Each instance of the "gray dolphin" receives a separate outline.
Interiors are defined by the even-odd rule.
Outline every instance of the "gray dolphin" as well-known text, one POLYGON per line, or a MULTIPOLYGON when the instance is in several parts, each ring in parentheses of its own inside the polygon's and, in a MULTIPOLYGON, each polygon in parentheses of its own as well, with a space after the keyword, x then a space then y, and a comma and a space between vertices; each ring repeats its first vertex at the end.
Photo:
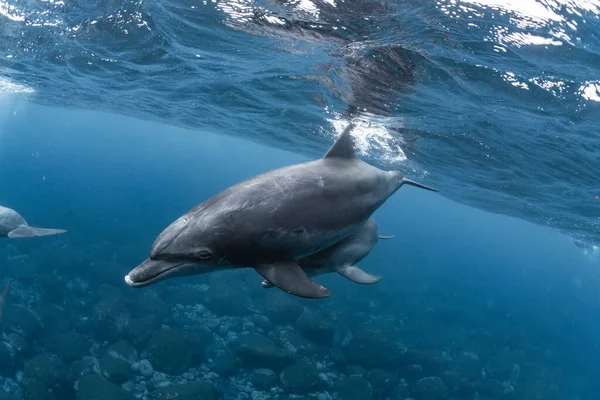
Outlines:
MULTIPOLYGON (((355 265, 368 255, 377 243, 379 239, 390 239, 395 236, 380 236, 378 233, 378 227, 372 216, 358 231, 326 249, 306 257, 298 260, 298 264, 310 278, 320 275, 332 273, 337 273, 354 282, 360 284, 373 284, 378 282, 382 277, 370 274, 355 265)), ((275 286, 266 279, 261 283, 264 288, 270 288, 275 286)))
MULTIPOLYGON (((358 284, 373 284, 379 281, 381 277, 369 274, 355 265, 367 255, 377 243, 378 239, 393 239, 394 235, 388 236, 378 235, 378 228, 373 218, 370 218, 358 231, 326 249, 298 260, 298 264, 309 278, 316 276, 335 272, 358 284)), ((212 271, 225 269, 217 266, 211 268, 206 265, 182 262, 174 262, 163 260, 155 260, 147 259, 137 268, 151 268, 169 271, 170 277, 179 276, 187 276, 206 273, 212 271)), ((266 279, 262 283, 263 288, 271 288, 275 286, 266 279)), ((151 281, 137 284, 128 282, 131 286, 138 287, 145 286, 153 282, 151 281)), ((157 277, 156 281, 161 280, 157 277)))
POLYGON ((321 159, 276 169, 237 184, 217 194, 195 207, 168 226, 154 241, 149 258, 126 275, 125 282, 130 286, 139 287, 176 275, 200 274, 217 269, 252 267, 262 276, 286 292, 305 298, 324 298, 331 294, 328 289, 310 279, 296 261, 326 248, 356 232, 383 203, 405 183, 429 190, 436 190, 405 178, 400 171, 383 171, 360 160, 355 154, 351 132, 355 125, 350 124, 321 159))
POLYGON ((22 216, 14 210, 6 207, 0 206, 0 237, 17 238, 33 237, 54 235, 63 233, 67 230, 59 229, 49 229, 33 227, 29 226, 22 216))

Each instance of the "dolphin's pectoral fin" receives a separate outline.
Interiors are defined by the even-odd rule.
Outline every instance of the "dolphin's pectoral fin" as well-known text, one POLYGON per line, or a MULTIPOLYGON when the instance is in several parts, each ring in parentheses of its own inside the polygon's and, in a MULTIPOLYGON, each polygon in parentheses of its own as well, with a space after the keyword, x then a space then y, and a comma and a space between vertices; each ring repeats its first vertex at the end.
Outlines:
POLYGON ((324 298, 330 296, 331 292, 323 286, 311 280, 295 261, 284 261, 271 264, 259 264, 254 267, 257 272, 269 282, 283 290, 298 297, 309 298, 324 298))
POLYGON ((18 238, 35 237, 35 234, 31 231, 30 227, 23 225, 9 232, 7 236, 10 238, 18 238))
POLYGON ((265 278, 261 284, 262 287, 265 288, 273 288, 274 286, 273 284, 266 279, 265 278))
POLYGON ((387 240, 392 239, 396 236, 394 235, 379 235, 378 238, 380 239, 387 240))
POLYGON ((336 272, 337 272, 344 277, 356 283, 361 284, 373 284, 378 282, 382 278, 379 276, 373 275, 366 272, 357 266, 346 265, 336 268, 336 272))
POLYGON ((58 229, 52 229, 38 228, 25 225, 22 225, 8 233, 8 238, 27 238, 32 237, 47 236, 52 235, 61 234, 66 232, 66 230, 58 229))

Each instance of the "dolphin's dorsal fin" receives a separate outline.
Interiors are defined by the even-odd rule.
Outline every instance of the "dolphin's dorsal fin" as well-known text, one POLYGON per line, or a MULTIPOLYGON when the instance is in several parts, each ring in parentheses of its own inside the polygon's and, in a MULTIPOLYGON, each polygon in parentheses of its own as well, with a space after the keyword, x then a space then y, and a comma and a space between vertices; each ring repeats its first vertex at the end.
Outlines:
POLYGON ((330 148, 323 158, 335 158, 352 159, 356 158, 352 136, 350 134, 355 127, 354 123, 350 123, 344 130, 340 135, 335 142, 330 148))

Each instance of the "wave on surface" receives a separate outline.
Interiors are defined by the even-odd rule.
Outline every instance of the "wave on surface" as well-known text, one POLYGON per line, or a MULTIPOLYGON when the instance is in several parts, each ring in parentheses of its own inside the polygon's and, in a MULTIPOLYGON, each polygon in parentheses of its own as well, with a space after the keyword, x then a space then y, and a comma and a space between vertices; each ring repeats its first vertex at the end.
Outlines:
POLYGON ((384 168, 400 168, 410 176, 427 176, 427 184, 438 187, 444 196, 479 208, 522 218, 568 233, 579 241, 600 244, 600 185, 600 136, 598 132, 600 92, 600 5, 595 1, 476 0, 402 1, 382 3, 365 0, 338 1, 334 0, 219 0, 200 2, 186 0, 136 1, 30 1, 0 0, 0 92, 27 92, 31 100, 42 104, 97 109, 237 136, 314 156, 322 154, 335 132, 350 119, 358 120, 357 145, 364 157, 384 168))

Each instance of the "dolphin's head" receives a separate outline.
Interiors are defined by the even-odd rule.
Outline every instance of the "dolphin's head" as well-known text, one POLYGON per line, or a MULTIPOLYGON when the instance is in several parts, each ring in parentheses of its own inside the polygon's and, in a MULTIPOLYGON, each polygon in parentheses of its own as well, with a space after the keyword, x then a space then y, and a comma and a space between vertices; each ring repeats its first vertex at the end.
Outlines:
POLYGON ((213 245, 220 235, 218 231, 219 227, 210 216, 200 215, 188 213, 172 223, 157 237, 152 246, 149 259, 156 260, 181 261, 187 261, 192 263, 209 264, 218 264, 222 263, 223 259, 217 252, 216 246, 213 245))
POLYGON ((202 274, 216 269, 206 265, 183 262, 147 259, 128 273, 125 277, 125 281, 129 286, 137 288, 147 286, 169 278, 180 276, 185 276, 202 274))
POLYGON ((148 259, 129 272, 125 279, 126 283, 133 287, 142 287, 171 277, 197 275, 219 270, 232 268, 229 262, 228 245, 231 233, 227 229, 228 224, 219 215, 209 210, 202 204, 176 220, 163 230, 153 243, 148 259))

